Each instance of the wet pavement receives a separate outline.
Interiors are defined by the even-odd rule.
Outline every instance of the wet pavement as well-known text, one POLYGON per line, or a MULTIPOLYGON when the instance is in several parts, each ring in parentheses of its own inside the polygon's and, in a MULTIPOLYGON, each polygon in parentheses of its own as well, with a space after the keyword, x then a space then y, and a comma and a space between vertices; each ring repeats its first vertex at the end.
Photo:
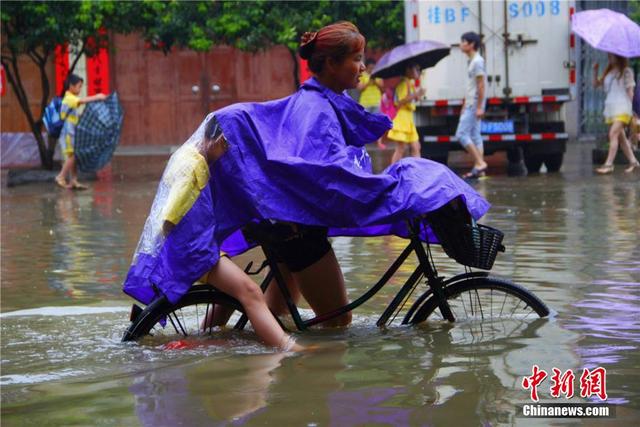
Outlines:
MULTIPOLYGON (((524 425, 575 424, 577 420, 535 420, 516 417, 516 406, 531 402, 520 382, 536 364, 550 373, 553 367, 580 374, 584 368, 606 367, 608 402, 616 405, 616 418, 597 422, 609 425, 639 425, 640 408, 640 174, 626 176, 621 170, 610 176, 596 176, 591 172, 590 149, 573 143, 561 173, 517 178, 508 177, 496 166, 491 177, 474 185, 494 206, 482 222, 505 231, 506 254, 500 254, 492 273, 523 285, 544 300, 554 312, 550 318, 487 334, 471 327, 430 324, 412 327, 394 325, 381 331, 374 323, 411 269, 408 264, 395 281, 355 313, 353 326, 345 330, 317 330, 297 335, 302 343, 317 343, 323 351, 288 357, 258 345, 251 331, 230 332, 225 343, 186 350, 165 350, 159 345, 120 344, 131 302, 120 290, 166 158, 162 156, 116 157, 112 166, 88 191, 73 193, 43 183, 2 189, 1 385, 3 425, 303 425, 524 425)), ((403 240, 392 237, 364 238, 335 238, 333 242, 352 298, 371 286, 404 247, 403 240)), ((463 268, 437 252, 436 261, 445 276, 462 272, 463 268)), ((568 402, 549 397, 549 378, 539 389, 542 401, 568 402)), ((240 265, 261 257, 255 250, 238 258, 240 265)), ((600 401, 575 397, 572 402, 600 401)), ((385 161, 377 154, 377 165, 385 161)))

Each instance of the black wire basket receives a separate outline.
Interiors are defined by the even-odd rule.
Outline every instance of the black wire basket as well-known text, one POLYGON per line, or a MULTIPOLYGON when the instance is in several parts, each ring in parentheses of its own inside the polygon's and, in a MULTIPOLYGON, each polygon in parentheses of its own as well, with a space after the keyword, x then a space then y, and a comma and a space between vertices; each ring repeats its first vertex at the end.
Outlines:
POLYGON ((504 252, 505 249, 502 242, 504 235, 501 231, 485 225, 479 224, 458 223, 452 224, 451 218, 447 219, 440 217, 430 217, 428 221, 432 229, 438 238, 443 249, 447 255, 459 263, 466 266, 486 270, 490 270, 494 264, 498 251, 504 252))

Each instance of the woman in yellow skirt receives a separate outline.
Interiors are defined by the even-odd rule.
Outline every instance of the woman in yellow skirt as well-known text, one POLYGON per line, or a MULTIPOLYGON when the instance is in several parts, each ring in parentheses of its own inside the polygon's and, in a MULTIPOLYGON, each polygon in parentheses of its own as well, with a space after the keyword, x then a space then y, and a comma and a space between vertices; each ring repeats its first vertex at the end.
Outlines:
POLYGON ((422 88, 415 89, 415 81, 420 75, 420 69, 418 65, 413 64, 409 64, 406 69, 404 77, 395 90, 394 102, 397 108, 397 113, 393 121, 393 127, 388 134, 388 139, 396 142, 396 147, 390 163, 394 163, 403 158, 407 146, 410 146, 410 155, 413 157, 420 157, 420 147, 419 138, 415 124, 413 114, 416 108, 415 102, 425 94, 422 88))

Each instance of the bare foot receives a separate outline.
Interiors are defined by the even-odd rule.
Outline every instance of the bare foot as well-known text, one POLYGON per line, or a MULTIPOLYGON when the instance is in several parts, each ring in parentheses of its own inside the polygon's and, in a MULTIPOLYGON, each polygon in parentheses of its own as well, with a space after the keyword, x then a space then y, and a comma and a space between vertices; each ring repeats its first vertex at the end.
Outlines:
POLYGON ((59 175, 55 177, 55 182, 60 188, 68 189, 72 187, 66 182, 65 178, 59 175))

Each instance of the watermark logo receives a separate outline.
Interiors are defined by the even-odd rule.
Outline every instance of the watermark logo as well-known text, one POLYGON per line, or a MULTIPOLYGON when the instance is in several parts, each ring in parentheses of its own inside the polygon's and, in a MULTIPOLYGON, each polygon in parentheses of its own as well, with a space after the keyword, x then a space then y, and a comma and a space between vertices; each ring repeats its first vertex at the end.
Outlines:
MULTIPOLYGON (((587 368, 583 369, 580 379, 580 397, 587 398, 595 396, 603 401, 607 400, 606 383, 606 369, 602 367, 598 367, 591 370, 587 368)), ((571 369, 564 372, 555 367, 552 370, 550 393, 552 397, 559 398, 563 396, 568 399, 574 396, 574 387, 575 375, 571 369)), ((535 402, 539 402, 538 388, 548 376, 547 372, 537 365, 533 365, 532 371, 532 375, 524 377, 522 381, 522 386, 525 390, 529 390, 531 400, 535 402)))
MULTIPOLYGON (((579 404, 571 403, 538 403, 540 399, 538 389, 543 386, 548 377, 550 385, 549 391, 552 398, 557 399, 563 398, 569 400, 577 394, 575 387, 577 377, 571 369, 564 371, 555 367, 552 368, 551 375, 537 365, 533 365, 531 375, 523 377, 521 384, 524 390, 529 391, 530 399, 537 404, 526 404, 519 408, 518 415, 527 417, 546 418, 552 417, 556 418, 577 417, 610 417, 615 416, 615 409, 613 405, 586 403, 579 404)), ((579 396, 583 398, 597 398, 603 402, 607 400, 606 381, 606 369, 602 367, 597 367, 592 369, 584 368, 579 376, 579 396)))

